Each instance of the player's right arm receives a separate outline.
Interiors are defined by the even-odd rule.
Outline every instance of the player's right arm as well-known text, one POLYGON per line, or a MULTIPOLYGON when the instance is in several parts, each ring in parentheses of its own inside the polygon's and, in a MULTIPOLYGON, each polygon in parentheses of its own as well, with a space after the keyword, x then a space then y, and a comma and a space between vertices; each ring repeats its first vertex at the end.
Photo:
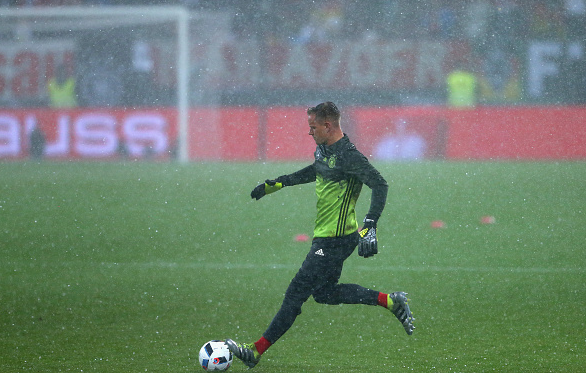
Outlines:
POLYGON ((286 186, 290 186, 312 182, 316 181, 316 172, 313 164, 291 174, 279 176, 277 179, 269 179, 255 187, 251 193, 251 198, 258 200, 268 194, 270 194, 279 190, 286 186))

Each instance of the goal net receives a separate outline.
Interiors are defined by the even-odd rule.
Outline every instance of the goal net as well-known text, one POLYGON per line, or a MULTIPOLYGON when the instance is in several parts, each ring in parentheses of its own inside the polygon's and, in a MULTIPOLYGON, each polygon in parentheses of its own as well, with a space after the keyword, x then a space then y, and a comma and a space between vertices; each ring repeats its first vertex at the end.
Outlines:
POLYGON ((182 161, 188 161, 189 108, 193 105, 219 105, 212 89, 203 93, 203 86, 193 87, 194 82, 205 81, 205 72, 211 70, 191 63, 190 52, 199 43, 207 43, 230 23, 223 14, 190 13, 186 8, 173 6, 135 7, 70 7, 0 8, 0 111, 11 109, 18 114, 27 111, 20 117, 6 117, 0 123, 0 151, 17 153, 17 149, 5 144, 12 141, 11 123, 21 121, 22 129, 12 137, 28 138, 32 130, 38 126, 39 119, 34 110, 56 106, 51 97, 50 80, 59 75, 75 79, 76 100, 73 111, 82 112, 87 117, 87 109, 92 109, 91 121, 86 118, 75 128, 54 110, 44 116, 54 115, 52 126, 57 126, 45 150, 50 155, 72 157, 125 152, 133 156, 171 154, 182 161), (148 116, 156 111, 159 116, 148 116), (114 118, 112 123, 103 118, 114 118), (69 140, 77 135, 79 140, 69 140))

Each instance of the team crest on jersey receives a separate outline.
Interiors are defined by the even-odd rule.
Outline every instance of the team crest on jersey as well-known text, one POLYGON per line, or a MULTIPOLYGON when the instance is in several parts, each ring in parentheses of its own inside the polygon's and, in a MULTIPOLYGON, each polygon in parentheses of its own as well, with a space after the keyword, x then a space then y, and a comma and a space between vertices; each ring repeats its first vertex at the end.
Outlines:
POLYGON ((331 169, 335 168, 336 162, 336 156, 334 155, 330 157, 329 160, 327 160, 328 167, 331 169))

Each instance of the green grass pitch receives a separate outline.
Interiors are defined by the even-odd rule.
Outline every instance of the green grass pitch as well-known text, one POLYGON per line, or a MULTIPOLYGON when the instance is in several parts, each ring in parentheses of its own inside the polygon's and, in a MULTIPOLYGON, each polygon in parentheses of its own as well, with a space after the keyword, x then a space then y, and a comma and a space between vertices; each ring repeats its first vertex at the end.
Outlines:
MULTIPOLYGON (((309 242, 295 242, 296 234, 311 234, 315 210, 313 185, 290 187, 256 202, 249 199, 250 190, 262 180, 300 169, 304 163, 216 163, 183 165, 171 163, 0 162, 0 372, 198 372, 198 350, 205 341, 229 337, 242 341, 255 341, 261 335, 279 307, 285 290, 309 248, 309 242)), ((391 314, 380 307, 320 305, 309 299, 292 329, 266 353, 255 372, 578 372, 586 369, 586 163, 580 162, 432 162, 428 163, 376 163, 390 185, 389 201, 379 224, 379 255, 366 260, 354 254, 347 262, 342 279, 386 292, 400 290, 409 292, 416 319, 414 336, 409 337, 391 314), (435 220, 445 221, 445 228, 433 229, 429 224, 435 220), (482 216, 495 216, 495 224, 481 224, 482 216)), ((357 213, 361 220, 369 204, 370 189, 364 188, 357 213)), ((242 372, 248 369, 236 360, 229 371, 242 372)))

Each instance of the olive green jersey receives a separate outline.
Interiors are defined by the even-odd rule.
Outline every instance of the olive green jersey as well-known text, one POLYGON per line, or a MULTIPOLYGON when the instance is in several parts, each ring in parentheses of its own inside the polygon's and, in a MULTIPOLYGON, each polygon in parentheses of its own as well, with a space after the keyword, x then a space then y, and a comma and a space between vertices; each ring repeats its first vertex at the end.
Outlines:
POLYGON ((358 227, 355 210, 356 203, 360 195, 363 183, 372 189, 371 206, 366 216, 377 221, 385 206, 388 188, 387 182, 371 164, 365 156, 359 152, 346 135, 342 139, 330 146, 322 145, 317 146, 314 156, 314 164, 292 174, 279 177, 284 186, 301 184, 316 181, 317 213, 314 231, 314 237, 342 237, 357 231, 358 227))

